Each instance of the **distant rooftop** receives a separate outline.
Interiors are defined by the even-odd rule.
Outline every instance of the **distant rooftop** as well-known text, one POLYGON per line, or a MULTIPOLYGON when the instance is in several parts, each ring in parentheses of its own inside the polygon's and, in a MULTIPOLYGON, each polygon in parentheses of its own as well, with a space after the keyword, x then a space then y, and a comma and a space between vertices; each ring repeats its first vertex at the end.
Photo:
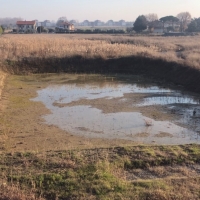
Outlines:
POLYGON ((33 25, 37 22, 35 21, 17 21, 16 24, 19 25, 33 25))

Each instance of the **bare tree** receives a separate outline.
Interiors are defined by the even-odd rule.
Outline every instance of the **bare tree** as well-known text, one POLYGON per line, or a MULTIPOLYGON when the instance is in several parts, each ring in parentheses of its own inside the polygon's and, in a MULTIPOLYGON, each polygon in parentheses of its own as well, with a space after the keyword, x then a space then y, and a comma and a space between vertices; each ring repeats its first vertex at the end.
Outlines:
POLYGON ((5 17, 7 18, 0 18, 0 33, 2 28, 4 32, 4 30, 6 30, 15 29, 16 27, 16 22, 18 21, 22 21, 22 18, 18 17, 20 18, 14 17, 16 18, 5 17))
POLYGON ((67 18, 68 17, 62 16, 64 17, 60 17, 59 16, 58 21, 68 21, 67 18))
POLYGON ((181 32, 185 31, 187 28, 188 23, 190 22, 192 18, 190 13, 188 12, 182 12, 178 14, 177 17, 179 20, 181 24, 180 23, 180 28, 181 32))
POLYGON ((148 22, 152 22, 158 20, 158 15, 154 13, 150 13, 146 15, 145 16, 148 22))
POLYGON ((158 19, 158 15, 154 13, 150 13, 146 15, 145 14, 146 21, 147 19, 148 29, 152 32, 154 28, 157 23, 158 19))
POLYGON ((11 26, 11 27, 15 25, 16 25, 17 20, 18 21, 21 21, 23 19, 21 18, 10 18, 6 17, 8 18, 0 18, 0 25, 4 25, 4 28, 6 26, 7 27, 11 26))
POLYGON ((58 27, 60 23, 67 22, 68 21, 66 17, 64 15, 63 17, 59 17, 56 24, 58 27))

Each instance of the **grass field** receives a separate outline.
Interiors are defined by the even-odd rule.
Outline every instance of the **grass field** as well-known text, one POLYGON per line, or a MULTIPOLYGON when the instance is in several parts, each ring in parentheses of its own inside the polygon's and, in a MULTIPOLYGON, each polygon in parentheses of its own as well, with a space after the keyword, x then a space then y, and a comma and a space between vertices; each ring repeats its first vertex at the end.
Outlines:
POLYGON ((0 199, 11 199, 15 200, 22 199, 92 199, 111 199, 158 200, 166 200, 170 199, 185 200, 196 200, 200 198, 200 181, 198 167, 193 167, 199 162, 200 149, 198 145, 187 145, 183 146, 146 146, 124 147, 77 150, 63 151, 40 153, 23 152, 19 153, 15 152, 11 153, 1 154, 0 164, 2 169, 0 176, 2 184, 0 194, 0 199))

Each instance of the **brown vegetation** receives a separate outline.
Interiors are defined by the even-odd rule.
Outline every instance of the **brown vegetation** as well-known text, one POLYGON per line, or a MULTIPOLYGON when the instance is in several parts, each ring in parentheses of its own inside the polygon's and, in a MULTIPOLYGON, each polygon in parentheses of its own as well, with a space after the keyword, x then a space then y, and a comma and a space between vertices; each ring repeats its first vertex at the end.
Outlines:
POLYGON ((200 40, 199 36, 177 37, 144 37, 140 36, 136 37, 130 36, 84 35, 72 35, 5 35, 0 38, 0 67, 5 71, 17 74, 32 73, 57 72, 72 72, 79 73, 83 72, 90 73, 117 73, 146 74, 146 75, 184 86, 188 89, 199 92, 200 88, 198 81, 200 77, 200 40))
POLYGON ((88 35, 82 36, 84 35, 6 35, 0 38, 0 59, 3 61, 9 60, 10 61, 20 61, 26 58, 52 58, 50 57, 58 58, 78 56, 81 56, 85 58, 100 58, 107 59, 141 55, 142 56, 154 59, 162 59, 168 62, 175 62, 187 65, 191 67, 200 68, 200 39, 198 36, 192 37, 174 37, 170 38, 162 37, 142 37, 120 36, 108 36, 100 35, 94 36, 88 35))
MULTIPOLYGON (((1 71, 0 72, 0 101, 1 99, 2 91, 4 86, 4 82, 5 80, 6 74, 1 71)), ((1 110, 1 106, 0 104, 0 108, 1 110)))

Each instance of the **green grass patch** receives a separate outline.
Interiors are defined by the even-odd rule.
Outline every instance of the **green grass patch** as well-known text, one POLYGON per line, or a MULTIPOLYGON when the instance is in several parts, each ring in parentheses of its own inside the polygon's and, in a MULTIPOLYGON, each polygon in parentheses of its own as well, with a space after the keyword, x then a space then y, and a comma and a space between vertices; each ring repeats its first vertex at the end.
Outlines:
MULTIPOLYGON (((164 200, 165 198, 171 199, 170 195, 175 195, 174 190, 174 186, 179 187, 184 181, 179 182, 178 179, 173 181, 165 180, 146 180, 128 181, 123 174, 128 170, 137 169, 147 169, 156 166, 166 166, 174 164, 184 165, 188 163, 199 163, 199 145, 184 145, 180 146, 143 146, 119 147, 108 149, 101 149, 72 150, 67 151, 47 152, 42 154, 29 152, 0 154, 0 163, 1 169, 0 174, 0 178, 10 183, 18 185, 21 189, 34 191, 37 196, 41 196, 48 200, 61 199, 87 199, 91 197, 98 199, 145 199, 149 196, 153 199, 159 197, 164 200), (107 156, 95 156, 96 160, 90 157, 100 153, 105 154, 107 156), (169 152, 178 151, 175 153, 169 153, 169 152)), ((191 182, 197 188, 200 179, 197 178, 191 182)), ((183 196, 178 190, 179 196, 183 196)))

